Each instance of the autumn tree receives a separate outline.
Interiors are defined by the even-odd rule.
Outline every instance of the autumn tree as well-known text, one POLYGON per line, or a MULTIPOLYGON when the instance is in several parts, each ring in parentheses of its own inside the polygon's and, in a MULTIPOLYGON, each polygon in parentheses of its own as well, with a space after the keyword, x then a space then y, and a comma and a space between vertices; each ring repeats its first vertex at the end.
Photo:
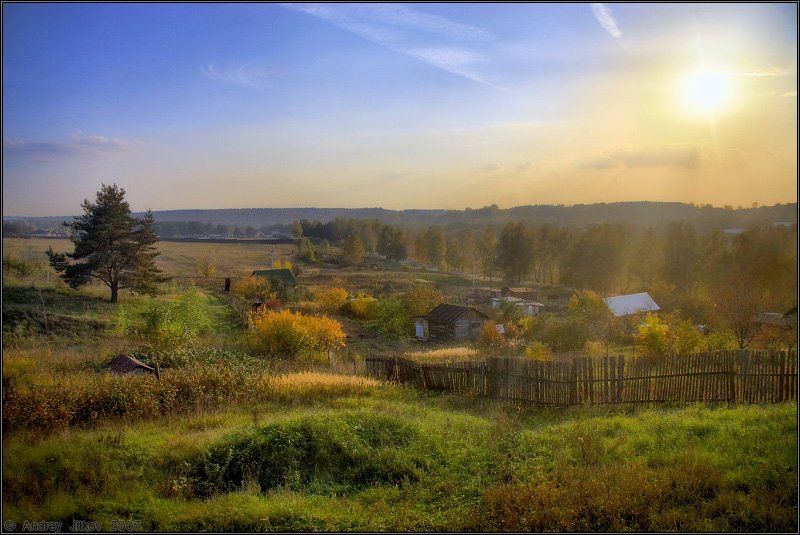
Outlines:
POLYGON ((587 226, 572 244, 561 268, 562 283, 583 289, 589 289, 605 294, 613 287, 614 283, 620 276, 623 260, 623 251, 626 241, 626 235, 625 228, 620 225, 603 224, 587 226))
POLYGON ((208 256, 203 256, 197 260, 196 267, 198 274, 204 277, 211 277, 215 275, 217 270, 216 265, 212 262, 208 256))
POLYGON ((125 190, 115 185, 103 184, 93 204, 87 199, 82 203, 83 215, 75 217, 72 223, 67 225, 72 230, 73 253, 56 253, 49 247, 47 253, 51 265, 71 287, 76 288, 98 279, 111 290, 110 302, 117 302, 119 289, 128 288, 153 295, 157 289, 157 284, 165 280, 155 263, 158 252, 155 246, 158 238, 152 230, 154 222, 152 214, 148 211, 144 218, 134 218, 125 197, 125 190))
POLYGON ((512 283, 519 283, 529 274, 533 262, 534 246, 532 234, 524 224, 518 223, 508 223, 503 229, 497 245, 497 265, 503 272, 507 280, 512 283))
POLYGON ((688 290, 692 285, 695 279, 695 269, 697 265, 697 241, 694 228, 688 221, 674 221, 669 225, 665 243, 663 273, 665 280, 683 290, 688 290))
POLYGON ((496 263, 496 252, 497 240, 494 231, 489 225, 480 235, 476 243, 477 255, 480 262, 481 270, 484 276, 488 275, 490 280, 492 280, 493 270, 496 263))
POLYGON ((408 251, 402 231, 398 228, 386 225, 381 230, 378 236, 377 247, 377 252, 390 260, 398 261, 403 260, 408 256, 408 251))
POLYGON ((425 247, 426 249, 428 262, 432 265, 441 268, 445 268, 446 258, 446 241, 444 233, 441 229, 433 227, 429 227, 425 234, 425 247))
POLYGON ((292 225, 292 236, 296 239, 300 239, 303 235, 303 229, 300 221, 295 220, 292 225))
POLYGON ((345 240, 343 248, 342 259, 343 264, 347 266, 352 266, 362 264, 366 251, 363 241, 356 234, 350 234, 345 240))

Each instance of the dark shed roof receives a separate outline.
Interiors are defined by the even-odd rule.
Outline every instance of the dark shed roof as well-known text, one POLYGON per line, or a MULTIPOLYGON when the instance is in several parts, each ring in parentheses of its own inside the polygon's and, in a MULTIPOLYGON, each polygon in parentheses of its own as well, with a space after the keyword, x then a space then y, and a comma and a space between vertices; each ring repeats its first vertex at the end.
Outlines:
POLYGON ((278 280, 290 286, 296 286, 297 282, 291 270, 286 268, 281 268, 279 269, 275 269, 257 270, 253 271, 252 275, 267 278, 271 280, 278 280))
POLYGON ((113 373, 120 374, 130 373, 138 369, 140 369, 151 372, 155 370, 136 358, 129 355, 121 354, 115 357, 108 366, 108 370, 113 373))
POLYGON ((426 319, 430 322, 434 323, 447 324, 452 323, 473 312, 485 318, 489 317, 479 310, 473 307, 462 306, 449 304, 439 304, 427 315, 426 319))

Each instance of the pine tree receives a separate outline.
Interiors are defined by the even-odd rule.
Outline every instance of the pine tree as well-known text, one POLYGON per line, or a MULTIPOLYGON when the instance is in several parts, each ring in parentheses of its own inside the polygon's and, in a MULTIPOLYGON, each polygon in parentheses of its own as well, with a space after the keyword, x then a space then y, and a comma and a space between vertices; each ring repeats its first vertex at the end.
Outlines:
POLYGON ((111 302, 117 302, 119 289, 127 288, 134 289, 143 293, 154 294, 157 290, 157 284, 166 280, 154 262, 159 253, 155 246, 158 238, 153 230, 154 219, 149 210, 144 218, 139 219, 132 216, 129 204, 124 200, 125 190, 114 184, 110 186, 103 184, 97 193, 95 204, 86 199, 82 204, 84 214, 76 217, 71 224, 66 224, 71 230, 74 252, 65 254, 55 253, 50 247, 47 252, 51 265, 71 287, 76 288, 98 279, 111 289, 111 302))

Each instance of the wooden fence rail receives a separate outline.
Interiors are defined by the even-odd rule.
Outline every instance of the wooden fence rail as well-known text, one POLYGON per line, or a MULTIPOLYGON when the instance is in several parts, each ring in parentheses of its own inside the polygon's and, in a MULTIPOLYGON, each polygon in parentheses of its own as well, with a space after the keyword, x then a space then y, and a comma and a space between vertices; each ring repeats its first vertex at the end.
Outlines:
POLYGON ((420 363, 400 357, 370 356, 366 358, 366 371, 371 376, 414 386, 421 389, 451 392, 472 392, 494 399, 512 400, 541 405, 563 406, 581 404, 688 402, 770 403, 797 400, 797 354, 795 350, 779 352, 763 352, 736 350, 653 357, 625 357, 621 355, 601 358, 578 357, 569 362, 545 362, 516 358, 491 358, 486 361, 462 362, 439 364, 420 363))

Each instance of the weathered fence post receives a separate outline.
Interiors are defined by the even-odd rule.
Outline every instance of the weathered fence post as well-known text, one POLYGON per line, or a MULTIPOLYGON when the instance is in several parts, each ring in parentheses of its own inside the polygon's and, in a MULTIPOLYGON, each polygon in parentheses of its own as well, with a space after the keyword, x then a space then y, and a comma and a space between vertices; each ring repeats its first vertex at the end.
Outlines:
POLYGON ((577 358, 573 358, 570 369, 569 382, 569 404, 574 406, 577 402, 578 378, 578 365, 577 358))
POLYGON ((617 360, 617 385, 616 402, 621 403, 623 398, 622 394, 623 394, 624 383, 623 381, 625 364, 624 355, 619 354, 617 360))

